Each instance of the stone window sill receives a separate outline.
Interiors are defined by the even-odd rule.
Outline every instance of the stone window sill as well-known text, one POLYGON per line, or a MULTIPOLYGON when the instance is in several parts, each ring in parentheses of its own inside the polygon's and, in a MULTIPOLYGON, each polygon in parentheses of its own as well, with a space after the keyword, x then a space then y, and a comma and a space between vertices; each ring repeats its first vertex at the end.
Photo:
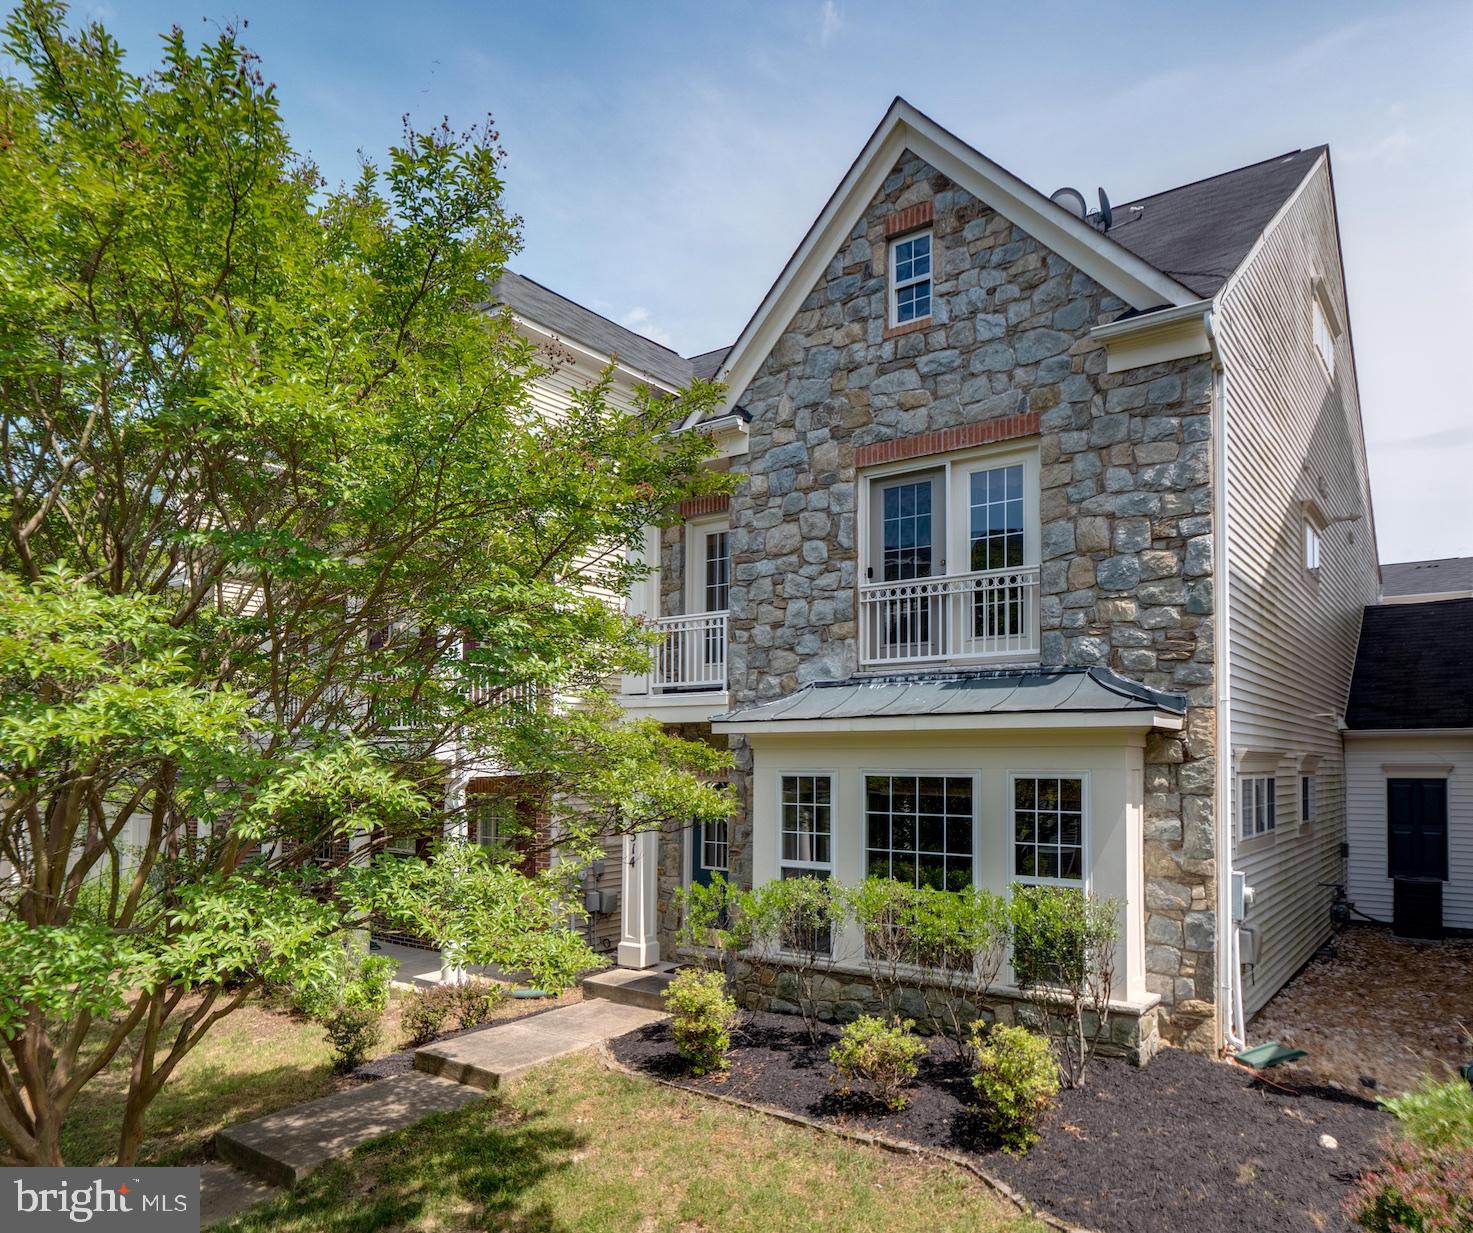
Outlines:
POLYGON ((922 331, 931 327, 934 318, 928 316, 896 326, 889 326, 884 329, 882 337, 885 341, 905 335, 922 331))

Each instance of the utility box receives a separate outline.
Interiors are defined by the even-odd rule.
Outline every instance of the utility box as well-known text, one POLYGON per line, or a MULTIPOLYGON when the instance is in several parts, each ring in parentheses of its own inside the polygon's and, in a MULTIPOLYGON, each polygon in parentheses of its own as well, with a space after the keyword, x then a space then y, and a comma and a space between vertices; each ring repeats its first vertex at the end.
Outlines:
POLYGON ((1240 922, 1245 920, 1254 900, 1254 888, 1246 884, 1245 872, 1234 870, 1231 875, 1231 908, 1233 922, 1240 922))
POLYGON ((585 891, 583 899, 584 910, 593 915, 608 914, 616 909, 617 896, 613 891, 590 889, 585 891))

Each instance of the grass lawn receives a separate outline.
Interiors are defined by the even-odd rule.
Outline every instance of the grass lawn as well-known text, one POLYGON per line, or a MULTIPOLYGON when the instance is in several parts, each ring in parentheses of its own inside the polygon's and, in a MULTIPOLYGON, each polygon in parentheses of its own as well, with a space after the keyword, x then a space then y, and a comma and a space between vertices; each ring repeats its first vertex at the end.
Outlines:
POLYGON ((718 1230, 728 1233, 812 1230, 828 1233, 907 1232, 1041 1233, 1042 1226, 1019 1217, 973 1178, 950 1166, 897 1156, 606 1071, 582 1056, 542 1067, 511 1093, 424 1122, 327 1167, 283 1199, 257 1207, 223 1228, 236 1233, 369 1233, 373 1231, 513 1229, 539 1233, 718 1230))
MULTIPOLYGON (((321 1026, 304 1018, 272 1010, 253 1000, 216 1026, 182 1063, 147 1113, 147 1139, 139 1162, 146 1165, 194 1164, 212 1158, 211 1138, 224 1127, 327 1094, 354 1083, 332 1073, 332 1052, 321 1026)), ((69 1165, 84 1166, 111 1164, 116 1151, 131 1059, 122 1055, 80 1094, 63 1133, 63 1155, 69 1165)), ((396 993, 385 1017, 383 1037, 374 1057, 405 1047, 400 1026, 401 994, 396 993)), ((507 998, 493 1010, 492 1020, 526 1013, 530 1010, 582 1000, 576 988, 559 1000, 530 1003, 507 998)))

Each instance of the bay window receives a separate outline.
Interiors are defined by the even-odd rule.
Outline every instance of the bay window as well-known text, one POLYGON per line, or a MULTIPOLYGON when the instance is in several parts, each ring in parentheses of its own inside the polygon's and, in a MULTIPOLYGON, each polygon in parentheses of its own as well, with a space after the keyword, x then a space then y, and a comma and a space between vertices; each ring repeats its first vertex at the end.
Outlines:
POLYGON ((866 875, 893 878, 913 886, 962 891, 974 883, 974 779, 969 775, 872 775, 865 775, 866 875))

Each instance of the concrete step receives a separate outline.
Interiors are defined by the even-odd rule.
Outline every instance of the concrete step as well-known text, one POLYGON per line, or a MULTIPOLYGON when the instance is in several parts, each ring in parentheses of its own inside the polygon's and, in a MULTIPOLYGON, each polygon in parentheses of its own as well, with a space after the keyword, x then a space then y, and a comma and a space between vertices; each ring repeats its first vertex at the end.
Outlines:
POLYGON ((283 1191, 220 1160, 204 1162, 200 1167, 201 1191, 200 1217, 201 1229, 207 1229, 231 1219, 252 1206, 279 1196, 283 1191))
POLYGON ((613 968, 601 971, 583 978, 581 985, 586 998, 598 998, 622 1004, 660 1011, 665 1009, 663 995, 673 977, 673 970, 613 968))
POLYGON ((532 1067, 555 1058, 581 1052, 595 1044, 665 1018, 662 1012, 596 999, 558 1008, 508 1023, 495 1025, 430 1045, 415 1051, 416 1070, 488 1091, 504 1088, 520 1080, 532 1067))
POLYGON ((481 1097, 477 1091, 459 1084, 416 1072, 392 1077, 340 1092, 220 1131, 215 1140, 217 1157, 275 1185, 293 1186, 329 1160, 346 1155, 356 1147, 410 1125, 430 1115, 458 1108, 481 1097))

